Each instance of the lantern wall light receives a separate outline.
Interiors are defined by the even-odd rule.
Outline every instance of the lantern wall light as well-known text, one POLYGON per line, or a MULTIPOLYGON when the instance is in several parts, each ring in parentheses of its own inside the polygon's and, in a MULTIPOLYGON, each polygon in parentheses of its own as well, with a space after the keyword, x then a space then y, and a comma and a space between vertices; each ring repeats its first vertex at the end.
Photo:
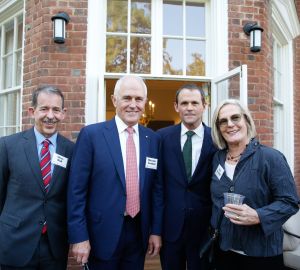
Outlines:
POLYGON ((250 35, 250 50, 253 52, 259 52, 261 49, 261 34, 264 30, 262 27, 258 26, 259 25, 255 22, 253 23, 249 22, 244 25, 243 29, 246 35, 250 35))
POLYGON ((55 43, 59 43, 61 44, 65 42, 66 33, 65 28, 66 30, 66 25, 70 20, 70 18, 68 14, 64 12, 60 12, 52 17, 51 19, 53 22, 53 39, 55 43))

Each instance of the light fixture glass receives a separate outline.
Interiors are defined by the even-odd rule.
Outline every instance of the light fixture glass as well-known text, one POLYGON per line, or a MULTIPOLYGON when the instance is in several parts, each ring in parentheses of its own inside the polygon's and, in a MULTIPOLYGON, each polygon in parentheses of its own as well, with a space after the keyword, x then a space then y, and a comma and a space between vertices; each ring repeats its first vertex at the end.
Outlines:
POLYGON ((248 35, 250 35, 250 50, 253 52, 259 52, 261 49, 261 33, 264 31, 262 27, 258 26, 257 23, 247 23, 243 28, 244 32, 248 35))
POLYGON ((65 41, 66 33, 65 28, 66 30, 66 25, 69 21, 70 19, 67 13, 63 12, 60 12, 51 18, 51 19, 53 22, 53 39, 55 43, 64 43, 65 41))

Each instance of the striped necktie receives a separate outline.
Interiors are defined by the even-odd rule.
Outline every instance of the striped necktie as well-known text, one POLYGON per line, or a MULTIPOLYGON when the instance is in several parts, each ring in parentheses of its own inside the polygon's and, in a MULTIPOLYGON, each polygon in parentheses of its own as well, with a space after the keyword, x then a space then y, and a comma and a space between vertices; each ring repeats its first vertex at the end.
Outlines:
MULTIPOLYGON (((40 155, 41 159, 40 160, 40 166, 43 180, 45 191, 48 192, 49 185, 51 180, 51 158, 49 149, 49 145, 51 142, 47 139, 43 141, 43 146, 40 155)), ((43 226, 42 230, 42 234, 46 233, 47 229, 47 225, 45 220, 43 226)))

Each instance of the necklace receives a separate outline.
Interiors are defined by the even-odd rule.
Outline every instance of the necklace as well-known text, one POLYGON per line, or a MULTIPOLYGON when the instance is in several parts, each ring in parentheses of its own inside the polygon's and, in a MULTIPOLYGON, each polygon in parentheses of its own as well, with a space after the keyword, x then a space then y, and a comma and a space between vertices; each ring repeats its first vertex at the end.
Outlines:
POLYGON ((227 160, 235 162, 238 162, 242 154, 241 152, 240 154, 236 156, 232 156, 229 152, 228 150, 227 155, 227 160))

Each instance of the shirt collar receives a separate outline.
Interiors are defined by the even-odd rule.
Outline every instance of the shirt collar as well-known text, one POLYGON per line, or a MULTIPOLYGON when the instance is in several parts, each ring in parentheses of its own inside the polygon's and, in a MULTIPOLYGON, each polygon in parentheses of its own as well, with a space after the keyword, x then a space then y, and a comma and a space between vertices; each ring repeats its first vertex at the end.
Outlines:
MULTIPOLYGON (((120 134, 122 133, 127 129, 128 125, 127 126, 117 114, 115 117, 115 120, 118 132, 120 134)), ((138 123, 132 126, 134 130, 136 135, 140 134, 138 132, 138 123)))
POLYGON ((42 144, 45 139, 48 139, 54 147, 56 145, 57 135, 58 133, 57 132, 52 135, 51 137, 47 138, 40 133, 36 128, 37 127, 34 127, 34 131, 36 139, 37 145, 38 145, 42 144))
MULTIPOLYGON (((195 129, 191 131, 194 131, 196 135, 200 137, 200 138, 203 137, 204 132, 204 128, 202 122, 201 122, 199 126, 195 129)), ((181 123, 181 137, 187 134, 185 133, 188 131, 189 131, 183 123, 181 123)))

